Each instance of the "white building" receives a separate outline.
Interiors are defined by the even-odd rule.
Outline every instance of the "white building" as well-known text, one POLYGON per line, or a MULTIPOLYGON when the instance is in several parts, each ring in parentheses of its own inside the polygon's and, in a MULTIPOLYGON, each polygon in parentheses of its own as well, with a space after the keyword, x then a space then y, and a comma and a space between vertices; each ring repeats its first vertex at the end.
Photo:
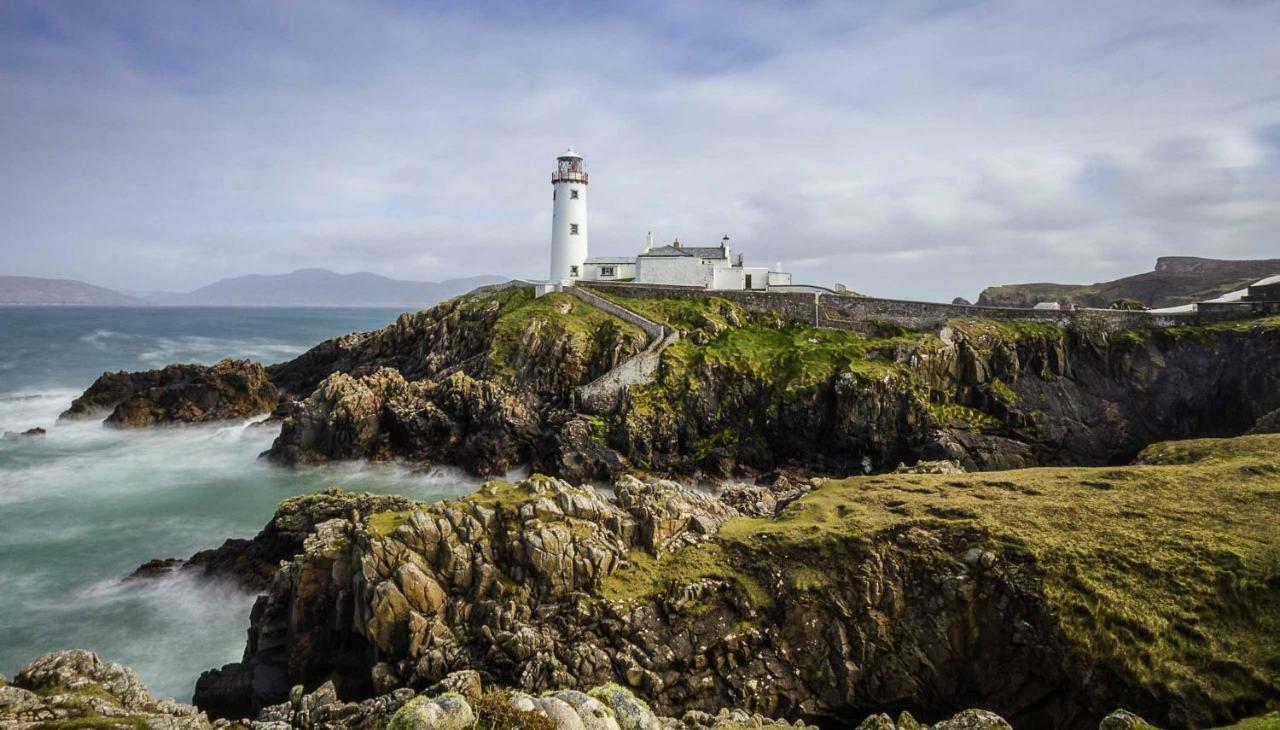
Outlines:
POLYGON ((765 290, 771 287, 791 285, 791 274, 762 267, 745 267, 741 253, 734 261, 726 235, 717 247, 685 247, 677 238, 672 244, 653 248, 651 234, 647 235, 644 252, 634 257, 588 257, 586 198, 588 176, 582 167, 582 157, 570 150, 558 157, 557 171, 553 174, 553 224, 550 275, 551 284, 570 284, 575 281, 633 281, 637 283, 691 286, 716 290, 765 290))

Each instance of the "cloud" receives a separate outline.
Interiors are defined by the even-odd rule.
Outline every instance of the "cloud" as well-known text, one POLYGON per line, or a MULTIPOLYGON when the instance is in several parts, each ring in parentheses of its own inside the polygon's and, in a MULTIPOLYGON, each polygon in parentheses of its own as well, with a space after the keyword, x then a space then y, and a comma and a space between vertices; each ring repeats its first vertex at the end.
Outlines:
POLYGON ((1073 3, 1069 7, 996 2, 868 3, 591 3, 432 5, 325 0, 301 8, 287 3, 7 3, 0 11, 0 210, 4 273, 74 277, 127 289, 190 289, 219 276, 317 266, 426 279, 485 273, 542 275, 550 223, 548 175, 556 152, 571 144, 588 157, 592 251, 620 255, 637 250, 649 229, 660 239, 713 242, 725 233, 754 261, 785 264, 804 279, 882 294, 942 299, 1017 280, 1092 281, 1147 270, 1157 255, 1274 256, 1280 228, 1280 53, 1269 32, 1280 20, 1277 4, 1163 2, 1158 13, 1135 4, 1073 3))

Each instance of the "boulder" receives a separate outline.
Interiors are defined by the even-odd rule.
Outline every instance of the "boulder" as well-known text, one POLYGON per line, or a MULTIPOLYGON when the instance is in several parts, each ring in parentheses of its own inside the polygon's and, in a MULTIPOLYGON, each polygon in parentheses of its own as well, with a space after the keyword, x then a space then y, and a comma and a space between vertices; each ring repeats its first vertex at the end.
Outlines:
POLYGON ((961 712, 949 719, 937 723, 932 726, 932 730, 1012 730, 1011 725, 1000 716, 986 710, 970 709, 961 712))
POLYGON ((109 413, 104 423, 122 428, 134 428, 165 424, 201 423, 224 420, 243 419, 271 412, 277 406, 278 394, 262 366, 251 361, 227 359, 212 366, 189 364, 171 365, 159 370, 131 373, 127 372, 105 373, 62 414, 59 419, 82 419, 109 413))
POLYGON ((206 730, 212 726, 207 717, 192 706, 153 697, 131 669, 113 662, 103 662, 97 655, 85 650, 65 650, 44 655, 22 667, 11 686, 0 683, 0 727, 108 727, 118 724, 129 727, 143 726, 176 730, 206 730))
POLYGON ((469 730, 476 724, 476 716, 467 700, 460 695, 447 695, 436 698, 418 697, 408 702, 393 715, 386 730, 469 730))
POLYGON ((46 436, 47 432, 44 428, 38 427, 34 427, 21 432, 5 431, 1 439, 8 441, 15 441, 34 438, 42 438, 46 436))

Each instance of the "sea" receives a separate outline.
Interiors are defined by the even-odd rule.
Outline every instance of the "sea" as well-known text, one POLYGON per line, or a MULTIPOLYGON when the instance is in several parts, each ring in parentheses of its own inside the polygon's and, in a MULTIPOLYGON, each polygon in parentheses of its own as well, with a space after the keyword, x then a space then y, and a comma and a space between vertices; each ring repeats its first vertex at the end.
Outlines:
POLYGON ((265 525, 282 499, 335 486, 435 500, 474 491, 478 481, 457 470, 396 464, 346 464, 294 470, 272 466, 258 457, 278 434, 278 427, 245 422, 121 431, 94 421, 58 424, 57 415, 104 371, 153 369, 175 362, 213 363, 225 357, 249 358, 265 363, 284 361, 329 337, 381 327, 392 322, 400 310, 358 308, 178 308, 0 307, 0 431, 22 431, 39 426, 48 430, 46 437, 0 441, 0 673, 12 678, 21 665, 48 651, 81 647, 134 668, 153 693, 189 702, 200 671, 241 659, 254 596, 233 585, 178 574, 154 580, 122 581, 135 567, 152 558, 185 557, 234 537, 251 537, 265 525))

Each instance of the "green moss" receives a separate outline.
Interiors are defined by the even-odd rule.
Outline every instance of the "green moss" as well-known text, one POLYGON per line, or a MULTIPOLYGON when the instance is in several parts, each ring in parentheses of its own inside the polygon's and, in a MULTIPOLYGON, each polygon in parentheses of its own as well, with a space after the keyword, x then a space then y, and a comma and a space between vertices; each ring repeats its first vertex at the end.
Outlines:
POLYGON ((1168 328, 1160 331, 1166 335, 1175 338, 1199 338, 1222 332, 1243 332, 1273 330, 1280 327, 1280 315, 1246 319, 1234 320, 1205 324, 1168 328))
POLYGON ((608 436, 607 426, 601 417, 593 415, 586 415, 585 417, 589 423, 591 428, 591 435, 593 440, 603 444, 607 444, 607 434, 608 436))
POLYGON ((541 713, 519 710, 511 706, 511 693, 504 690, 489 690, 470 703, 477 718, 475 730, 555 730, 556 723, 541 713))
POLYGON ((409 519, 412 514, 412 510, 404 511, 391 511, 378 513, 370 516, 366 523, 367 530, 376 537, 386 537, 392 533, 409 519))
POLYGON ((1235 724, 1218 728, 1218 730, 1280 730, 1280 712, 1273 712, 1263 716, 1245 719, 1235 724))
MULTIPOLYGON (((508 511, 514 511, 533 497, 532 491, 523 483, 514 483, 502 480, 491 480, 464 498, 474 503, 492 509, 500 509, 508 511)), ((532 475, 529 479, 537 479, 542 475, 532 475)))
POLYGON ((1136 463, 1151 465, 1182 465, 1206 462, 1220 463, 1250 459, 1270 463, 1275 455, 1268 451, 1276 442, 1276 434, 1259 435, 1249 435, 1231 438, 1214 438, 1192 439, 1163 442, 1150 445, 1141 452, 1136 459, 1136 463))
POLYGON ((967 340, 980 350, 991 349, 1004 345, 1014 345, 1038 341, 1045 342, 1059 341, 1065 334, 1065 329, 1057 324, 1033 322, 1015 322, 978 318, 956 318, 948 321, 947 325, 955 331, 965 335, 967 340))
POLYGON ((120 700, 98 684, 91 684, 77 689, 70 689, 63 686, 50 686, 34 690, 34 694, 44 697, 63 695, 98 698, 118 707, 122 706, 120 700))
POLYGON ((1013 405, 1017 404, 1018 400, 1017 396, 1010 386, 999 379, 994 379, 987 384, 987 386, 990 392, 1006 404, 1013 405))
POLYGON ((990 415, 974 408, 950 403, 928 403, 929 410, 943 427, 949 427, 958 422, 966 423, 972 428, 983 430, 990 430, 999 426, 999 421, 990 415))
MULTIPOLYGON (((638 418, 674 419, 691 395, 711 381, 729 382, 749 380, 764 384, 769 390, 770 400, 779 406, 804 397, 844 372, 864 381, 898 378, 908 388, 911 375, 907 366, 897 361, 897 353, 910 347, 924 337, 919 333, 890 338, 868 337, 852 331, 820 329, 793 325, 777 329, 750 323, 722 330, 718 335, 701 345, 685 339, 667 348, 663 355, 663 364, 656 382, 630 389, 631 412, 638 418)), ((715 437, 722 445, 738 438, 734 433, 718 433, 715 437)), ((708 450, 716 446, 717 442, 705 441, 689 451, 708 450)), ((723 408, 733 408, 733 403, 722 403, 723 408)), ((723 414, 728 422, 733 414, 727 412, 723 414)))
POLYGON ((667 592, 673 586, 682 586, 705 579, 716 579, 729 582, 755 608, 766 608, 773 605, 773 598, 750 574, 736 567, 727 557, 722 546, 713 541, 683 548, 655 557, 642 550, 633 550, 628 557, 628 566, 616 570, 603 581, 598 593, 607 600, 624 603, 648 601, 667 592))

